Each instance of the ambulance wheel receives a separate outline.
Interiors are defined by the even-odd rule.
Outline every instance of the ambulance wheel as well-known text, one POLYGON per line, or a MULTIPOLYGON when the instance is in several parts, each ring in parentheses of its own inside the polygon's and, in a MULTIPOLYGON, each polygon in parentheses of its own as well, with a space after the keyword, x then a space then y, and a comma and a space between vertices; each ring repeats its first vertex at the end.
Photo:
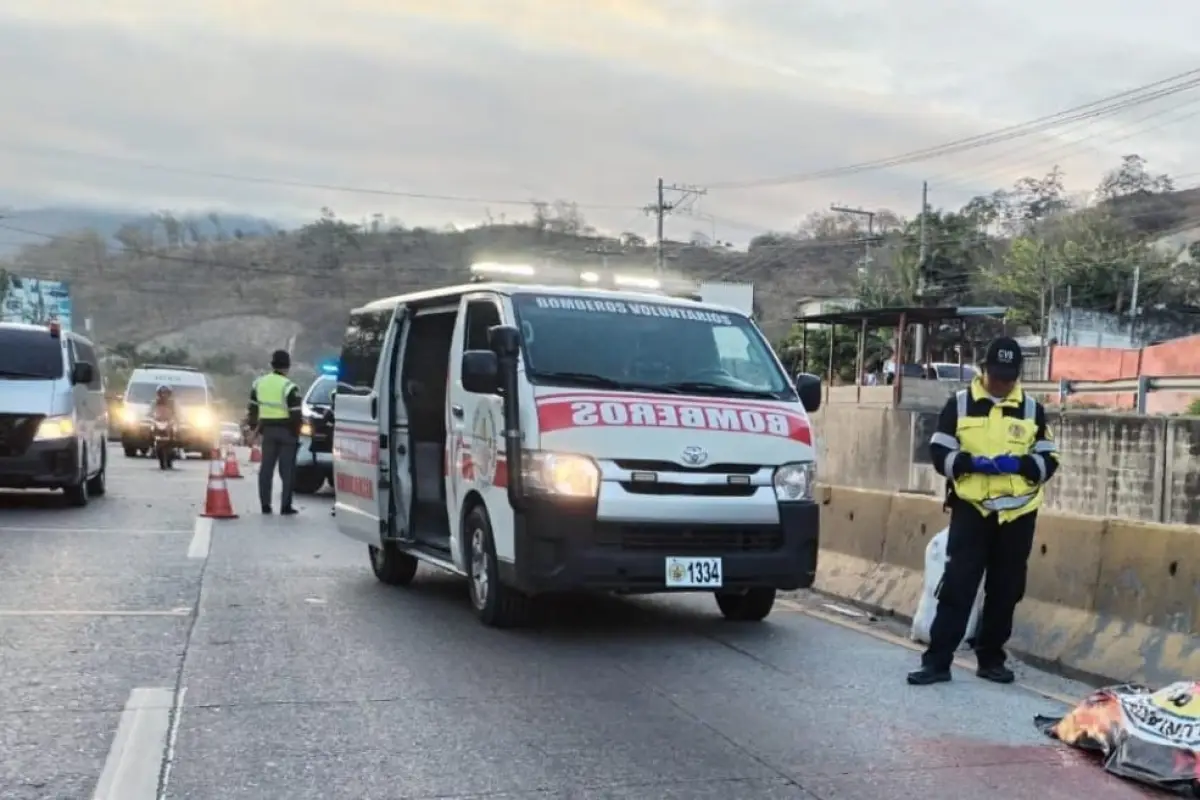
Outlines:
POLYGON ((369 553, 373 571, 378 580, 385 584, 395 586, 408 586, 413 580, 417 572, 418 562, 416 558, 399 550, 395 545, 390 543, 384 543, 382 547, 369 546, 369 553))
POLYGON ((477 506, 467 516, 464 522, 464 531, 469 547, 468 558, 471 601, 480 620, 489 627, 506 628, 519 627, 528 623, 531 603, 530 598, 503 584, 499 579, 494 541, 489 519, 482 506, 477 506))
POLYGON ((717 604, 725 619, 732 621, 758 622, 766 618, 771 612, 776 599, 776 590, 772 588, 753 588, 742 591, 719 591, 714 593, 717 604))

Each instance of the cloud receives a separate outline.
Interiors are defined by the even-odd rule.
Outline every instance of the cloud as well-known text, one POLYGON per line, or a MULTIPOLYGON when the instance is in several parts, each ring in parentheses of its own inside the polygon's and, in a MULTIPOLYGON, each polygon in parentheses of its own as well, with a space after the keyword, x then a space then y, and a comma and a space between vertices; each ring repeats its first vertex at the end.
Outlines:
MULTIPOLYGON (((0 11, 0 69, 22 79, 0 82, 6 124, 0 134, 0 203, 80 202, 155 208, 215 207, 304 219, 325 204, 352 218, 380 211, 413 224, 473 223, 490 213, 525 216, 524 199, 564 197, 588 205, 587 218, 609 229, 651 230, 639 208, 654 199, 654 181, 698 183, 804 173, 913 150, 1032 118, 1190 67, 1188 31, 1200 28, 1200 9, 1159 0, 1171 25, 1153 13, 1155 2, 1017 0, 1003 5, 912 0, 901 14, 883 0, 794 2, 487 0, 258 0, 152 3, 147 0, 9 0, 0 11), (188 171, 482 198, 488 202, 453 202, 229 180, 132 165, 129 159, 188 171), (114 162, 72 153, 118 156, 114 162)), ((1180 97, 1098 122, 932 162, 777 188, 712 192, 700 201, 702 212, 718 218, 717 235, 743 241, 761 229, 790 227, 807 212, 836 202, 913 212, 923 179, 934 183, 932 200, 949 205, 1060 162, 1077 185, 1086 187, 1124 151, 1142 152, 1156 168, 1179 171, 1197 156, 1183 121, 1196 97, 1180 97)), ((706 223, 678 217, 669 232, 679 236, 706 223)))

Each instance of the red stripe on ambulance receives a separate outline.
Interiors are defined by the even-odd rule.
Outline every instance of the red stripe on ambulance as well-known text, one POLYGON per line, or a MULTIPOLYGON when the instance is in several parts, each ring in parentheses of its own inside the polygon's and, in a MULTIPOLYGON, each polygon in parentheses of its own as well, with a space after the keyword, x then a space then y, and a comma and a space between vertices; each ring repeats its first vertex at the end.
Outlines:
POLYGON ((803 415, 763 404, 709 403, 663 399, 578 399, 578 395, 554 395, 538 398, 536 405, 540 432, 545 433, 579 427, 614 427, 691 429, 759 434, 789 439, 812 445, 811 428, 803 415))

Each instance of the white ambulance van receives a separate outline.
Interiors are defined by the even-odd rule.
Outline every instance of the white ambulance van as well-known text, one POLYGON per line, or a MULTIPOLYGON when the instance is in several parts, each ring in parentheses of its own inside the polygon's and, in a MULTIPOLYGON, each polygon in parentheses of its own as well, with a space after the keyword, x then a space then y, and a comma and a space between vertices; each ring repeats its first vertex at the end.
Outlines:
POLYGON ((797 391, 763 335, 742 311, 649 292, 654 282, 614 279, 616 290, 598 288, 599 275, 583 273, 583 285, 532 285, 535 269, 522 265, 475 265, 476 276, 507 274, 505 282, 478 282, 375 301, 350 313, 334 400, 333 461, 337 527, 344 534, 368 545, 374 574, 386 584, 408 585, 421 561, 468 577, 473 604, 483 623, 503 627, 524 623, 537 595, 588 590, 626 593, 711 592, 727 619, 759 621, 769 615, 778 590, 808 588, 815 578, 820 512, 812 497, 816 452, 809 416, 820 404, 820 381, 806 380, 797 391), (724 367, 732 358, 744 363, 736 378, 724 367))

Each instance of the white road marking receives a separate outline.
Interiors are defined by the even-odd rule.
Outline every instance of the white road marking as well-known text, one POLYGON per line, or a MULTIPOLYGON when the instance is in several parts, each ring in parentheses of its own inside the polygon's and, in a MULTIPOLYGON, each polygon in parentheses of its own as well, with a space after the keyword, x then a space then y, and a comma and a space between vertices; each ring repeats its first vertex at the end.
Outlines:
POLYGON ((192 612, 191 608, 180 607, 175 609, 167 610, 13 610, 0 609, 0 617, 149 617, 188 617, 192 612))
POLYGON ((170 730, 165 754, 159 795, 156 800, 165 800, 168 786, 175 759, 176 746, 180 725, 184 697, 187 691, 186 687, 180 687, 174 698, 173 711, 170 730))
POLYGON ((187 556, 192 559, 207 559, 210 550, 213 519, 204 517, 196 517, 193 535, 188 551, 187 556))
POLYGON ((175 702, 175 691, 170 688, 141 687, 133 689, 123 711, 92 800, 157 800, 159 793, 159 776, 169 740, 171 721, 171 712, 175 702))
POLYGON ((182 528, 170 529, 91 528, 63 527, 25 527, 3 526, 3 533, 61 533, 94 534, 114 533, 129 534, 150 534, 161 535, 190 533, 189 529, 182 528))
POLYGON ((822 606, 831 611, 853 618, 866 618, 868 615, 856 609, 832 603, 823 603, 822 606))

